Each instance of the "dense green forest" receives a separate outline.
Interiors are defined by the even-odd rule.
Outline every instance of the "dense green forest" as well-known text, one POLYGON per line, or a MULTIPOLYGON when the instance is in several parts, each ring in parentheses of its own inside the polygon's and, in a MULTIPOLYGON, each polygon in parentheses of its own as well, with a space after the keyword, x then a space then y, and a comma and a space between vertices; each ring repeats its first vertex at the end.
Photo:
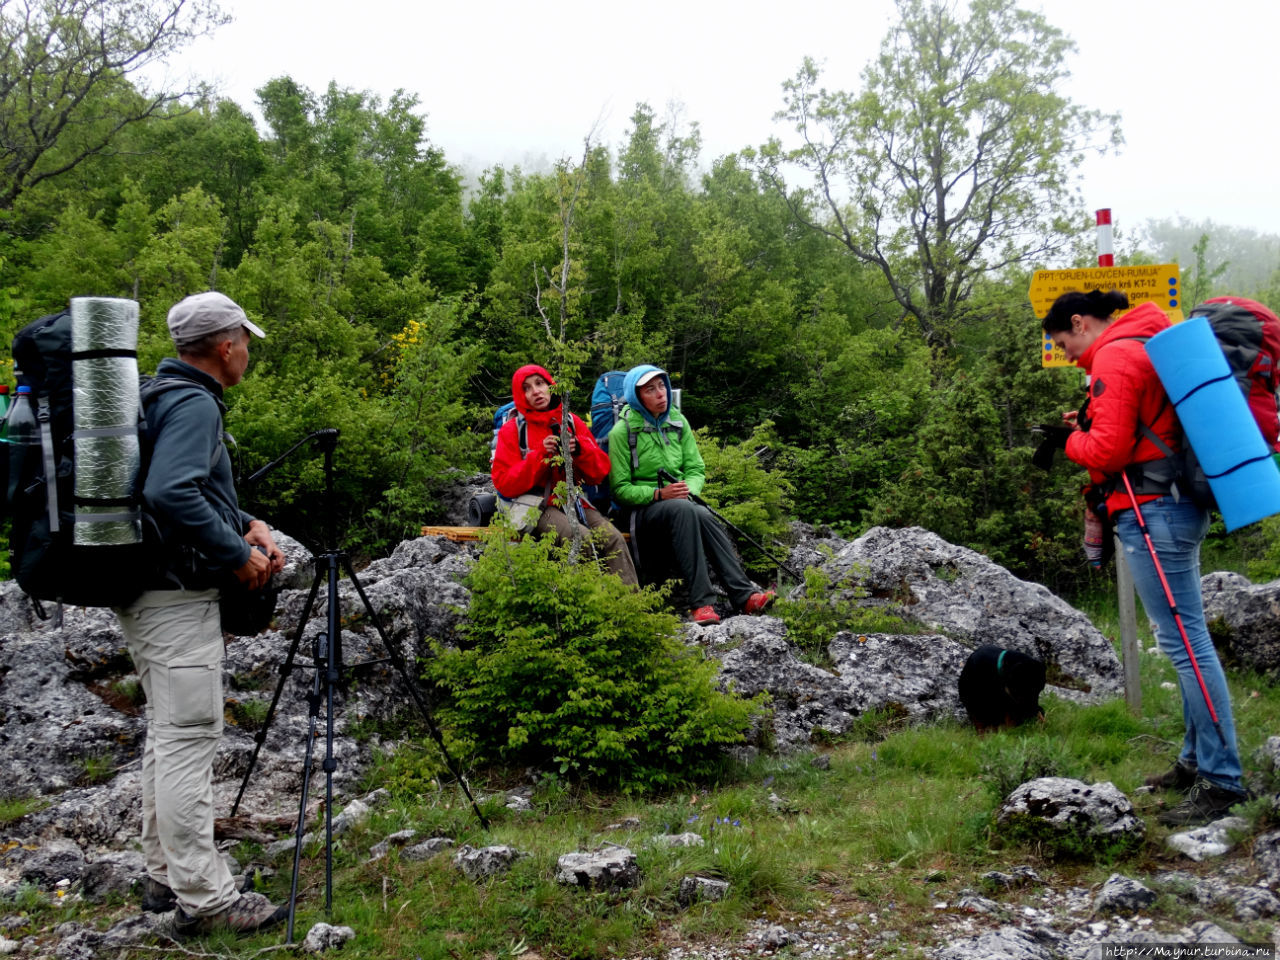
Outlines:
MULTIPOLYGON (((1073 44, 1042 17, 1004 0, 975 0, 960 12, 928 0, 898 0, 899 18, 857 91, 829 91, 811 62, 783 83, 778 110, 792 136, 714 158, 702 156, 696 124, 678 127, 637 103, 623 143, 584 142, 583 152, 542 173, 495 166, 469 179, 428 137, 426 104, 406 90, 385 99, 335 83, 315 92, 282 75, 261 87, 252 106, 189 90, 144 91, 135 71, 219 25, 216 8, 172 0, 39 0, 0 10, 0 334, 82 295, 133 297, 141 303, 140 366, 148 371, 170 351, 164 314, 183 295, 215 287, 237 300, 267 331, 244 383, 231 392, 228 423, 247 473, 317 428, 339 427, 338 524, 351 548, 373 556, 438 517, 440 493, 459 476, 486 470, 492 408, 508 398, 510 371, 528 360, 548 364, 582 413, 598 372, 650 361, 668 368, 725 479, 707 491, 728 505, 770 495, 751 521, 762 532, 796 517, 854 533, 874 523, 923 525, 1059 590, 1086 576, 1079 554, 1080 475, 1064 464, 1045 474, 1030 467, 1034 426, 1075 405, 1079 374, 1039 368, 1038 326, 1025 294, 1037 266, 1090 265, 1091 219, 1077 197, 1075 171, 1085 152, 1114 147, 1117 123, 1058 94, 1073 44)), ((255 509, 285 531, 314 542, 322 523, 320 458, 297 455, 248 495, 255 509)), ((1204 232, 1183 272, 1200 297, 1219 291, 1225 273, 1213 236, 1204 232)), ((1280 306, 1275 245, 1267 273, 1242 292, 1280 306)), ((1157 262, 1179 239, 1166 229, 1162 240, 1129 253, 1157 262)))

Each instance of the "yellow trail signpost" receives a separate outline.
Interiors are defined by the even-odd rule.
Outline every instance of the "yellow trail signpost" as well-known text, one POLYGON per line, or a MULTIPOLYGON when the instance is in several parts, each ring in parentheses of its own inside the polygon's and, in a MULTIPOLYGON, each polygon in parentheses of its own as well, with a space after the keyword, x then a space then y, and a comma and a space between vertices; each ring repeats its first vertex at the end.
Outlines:
MULTIPOLYGON (((1087 268, 1067 270, 1044 270, 1033 273, 1029 296, 1036 317, 1043 317, 1060 294, 1073 290, 1085 291, 1118 289, 1127 295, 1132 306, 1151 301, 1168 314, 1172 323, 1181 322, 1184 318, 1181 308, 1180 270, 1177 264, 1087 268)), ((1042 344, 1041 358, 1043 367, 1072 366, 1061 350, 1055 347, 1050 339, 1045 337, 1042 344)))

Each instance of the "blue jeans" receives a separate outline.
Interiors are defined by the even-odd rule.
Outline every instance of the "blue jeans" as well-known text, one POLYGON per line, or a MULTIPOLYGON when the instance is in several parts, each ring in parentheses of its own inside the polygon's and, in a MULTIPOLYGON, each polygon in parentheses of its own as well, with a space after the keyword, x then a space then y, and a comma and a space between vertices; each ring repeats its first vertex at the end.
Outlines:
POLYGON ((1222 739, 1215 728, 1192 663, 1132 508, 1116 513, 1115 528, 1145 612, 1154 625, 1158 647, 1176 666, 1183 707, 1185 737, 1180 759, 1185 764, 1198 766, 1199 774, 1220 788, 1242 792, 1241 769, 1226 679, 1205 622, 1200 584, 1199 549, 1209 525, 1209 515, 1186 498, 1180 503, 1167 496, 1139 506, 1170 589, 1203 681, 1218 717, 1222 739))

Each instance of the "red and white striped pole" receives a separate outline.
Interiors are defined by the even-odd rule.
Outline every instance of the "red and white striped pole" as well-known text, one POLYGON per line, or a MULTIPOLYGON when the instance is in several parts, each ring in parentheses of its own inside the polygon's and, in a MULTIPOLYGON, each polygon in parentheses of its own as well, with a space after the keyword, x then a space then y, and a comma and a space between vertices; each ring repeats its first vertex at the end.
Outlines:
MULTIPOLYGON (((1116 560, 1118 600, 1124 681, 1126 700, 1131 711, 1136 715, 1141 714, 1141 690, 1139 674, 1140 649, 1137 636, 1137 623, 1133 579, 1127 563, 1119 559, 1125 555, 1117 537, 1116 544, 1116 560)), ((1096 211, 1098 267, 1114 267, 1114 257, 1111 208, 1104 208, 1096 211)))
POLYGON ((1111 208, 1104 208, 1096 211, 1097 246, 1099 267, 1110 267, 1114 266, 1113 240, 1111 214, 1111 208))

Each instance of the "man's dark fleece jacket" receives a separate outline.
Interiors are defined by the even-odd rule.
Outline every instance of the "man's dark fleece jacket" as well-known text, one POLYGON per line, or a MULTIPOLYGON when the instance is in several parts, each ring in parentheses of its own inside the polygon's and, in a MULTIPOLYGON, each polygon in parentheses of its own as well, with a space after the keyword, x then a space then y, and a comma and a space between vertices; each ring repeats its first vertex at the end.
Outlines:
POLYGON ((234 485, 231 460, 223 441, 223 392, 221 384, 210 375, 178 359, 169 358, 160 362, 155 378, 157 382, 170 378, 189 380, 200 388, 167 389, 146 406, 147 430, 154 448, 143 492, 145 503, 157 520, 166 550, 172 555, 168 571, 188 589, 203 589, 217 584, 248 561, 251 547, 243 538, 253 517, 240 509, 234 485), (191 564, 180 559, 181 547, 193 548, 198 553, 193 576, 191 564))

